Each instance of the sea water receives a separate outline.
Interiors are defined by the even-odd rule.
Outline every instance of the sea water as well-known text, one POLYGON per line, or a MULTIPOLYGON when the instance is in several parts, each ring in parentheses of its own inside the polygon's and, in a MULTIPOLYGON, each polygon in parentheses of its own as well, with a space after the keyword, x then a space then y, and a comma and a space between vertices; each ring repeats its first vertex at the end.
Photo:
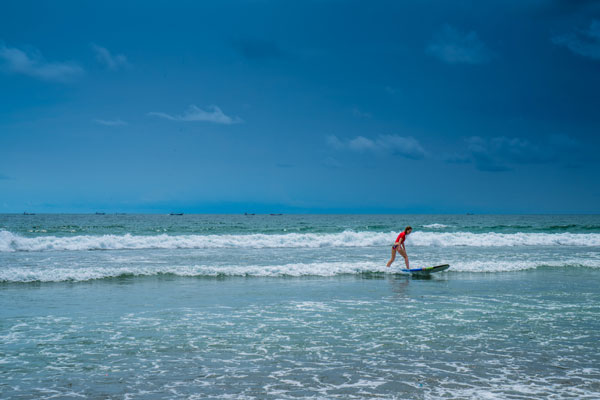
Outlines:
POLYGON ((535 398, 600 399, 600 216, 371 215, 0 215, 0 398, 251 398, 396 398, 400 399, 469 398, 526 399, 535 398), (390 269, 386 267, 396 235, 408 224, 415 229, 405 242, 412 268, 447 263, 452 267, 425 280, 400 273, 404 263, 400 256, 390 269))

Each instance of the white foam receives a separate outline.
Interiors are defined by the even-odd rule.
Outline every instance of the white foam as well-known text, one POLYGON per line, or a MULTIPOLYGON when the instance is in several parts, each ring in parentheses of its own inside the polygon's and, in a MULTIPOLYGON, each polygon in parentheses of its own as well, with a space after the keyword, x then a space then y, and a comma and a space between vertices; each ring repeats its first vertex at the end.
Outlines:
POLYGON ((220 276, 241 276, 274 277, 289 276, 293 277, 308 276, 331 276, 347 274, 355 274, 371 272, 391 272, 381 263, 368 262, 359 264, 343 263, 295 263, 282 265, 210 266, 203 265, 185 266, 167 266, 163 265, 145 266, 127 266, 80 268, 55 268, 51 267, 34 269, 28 268, 6 268, 0 269, 0 282, 50 282, 73 281, 84 281, 132 275, 137 276, 152 276, 162 274, 170 274, 181 276, 215 277, 220 276))
MULTIPOLYGON (((289 277, 318 276, 325 277, 371 273, 399 273, 401 266, 386 268, 385 261, 381 262, 363 262, 357 263, 337 262, 294 263, 278 265, 226 265, 222 266, 206 265, 181 265, 177 266, 160 264, 149 265, 145 264, 89 267, 42 267, 32 268, 10 267, 0 269, 0 282, 45 282, 84 281, 129 276, 154 276, 164 274, 169 274, 185 277, 219 277, 223 276, 240 277, 289 277)), ((460 272, 477 273, 492 273, 518 271, 546 267, 552 267, 561 268, 566 266, 579 267, 600 268, 599 262, 592 260, 564 260, 551 263, 544 262, 480 261, 451 263, 451 268, 447 271, 435 275, 442 276, 448 273, 460 272)))
POLYGON ((462 246, 479 247, 536 246, 600 246, 600 234, 594 233, 495 233, 447 232, 441 233, 437 232, 415 232, 409 236, 408 242, 419 246, 450 247, 462 246))
POLYGON ((424 228, 435 229, 440 229, 447 228, 448 226, 448 225, 436 223, 432 223, 434 224, 423 225, 424 228))
POLYGON ((458 272, 479 272, 483 273, 506 272, 518 271, 534 269, 542 267, 549 267, 560 268, 568 266, 575 267, 600 268, 600 263, 595 260, 578 258, 580 259, 565 259, 553 261, 520 261, 516 262, 512 260, 476 261, 465 262, 459 261, 451 263, 451 271, 458 272))
MULTIPOLYGON (((364 232, 346 231, 338 233, 310 233, 223 235, 126 235, 104 235, 100 236, 86 235, 68 236, 62 237, 48 236, 25 237, 6 231, 0 231, 0 252, 30 251, 93 250, 144 249, 249 248, 301 248, 389 246, 396 237, 396 232, 364 232)), ((462 246, 481 247, 526 246, 600 246, 600 233, 508 233, 432 232, 415 232, 407 238, 407 243, 417 246, 450 247, 462 246)))
POLYGON ((314 233, 300 234, 295 233, 270 235, 266 234, 226 235, 168 235, 164 234, 148 236, 125 234, 127 235, 108 235, 96 236, 86 235, 61 237, 50 236, 25 237, 5 231, 0 231, 0 252, 23 251, 89 250, 147 249, 206 248, 308 248, 331 247, 358 247, 382 245, 389 245, 393 240, 394 233, 376 233, 348 231, 331 234, 318 234, 314 233))

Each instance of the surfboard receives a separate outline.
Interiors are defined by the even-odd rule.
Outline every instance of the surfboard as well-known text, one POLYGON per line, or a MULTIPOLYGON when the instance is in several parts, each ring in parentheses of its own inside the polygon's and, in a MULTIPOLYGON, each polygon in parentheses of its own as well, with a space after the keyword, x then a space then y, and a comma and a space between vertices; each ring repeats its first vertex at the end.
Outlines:
POLYGON ((406 269, 403 269, 400 271, 410 273, 416 275, 428 275, 432 273, 443 271, 448 269, 451 266, 448 264, 445 264, 441 265, 429 267, 417 268, 406 269))

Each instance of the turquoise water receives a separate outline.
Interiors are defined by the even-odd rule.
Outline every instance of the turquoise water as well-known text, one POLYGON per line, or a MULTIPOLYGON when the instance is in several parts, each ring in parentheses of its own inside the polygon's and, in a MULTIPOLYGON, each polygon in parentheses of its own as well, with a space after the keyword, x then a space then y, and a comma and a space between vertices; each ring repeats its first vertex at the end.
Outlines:
POLYGON ((600 216, 328 216, 0 215, 0 397, 5 398, 306 398, 514 398, 600 398, 600 288, 600 216), (398 230, 410 223, 415 229, 406 244, 413 266, 450 263, 451 269, 424 280, 399 273, 399 261, 389 270, 385 266, 398 230))

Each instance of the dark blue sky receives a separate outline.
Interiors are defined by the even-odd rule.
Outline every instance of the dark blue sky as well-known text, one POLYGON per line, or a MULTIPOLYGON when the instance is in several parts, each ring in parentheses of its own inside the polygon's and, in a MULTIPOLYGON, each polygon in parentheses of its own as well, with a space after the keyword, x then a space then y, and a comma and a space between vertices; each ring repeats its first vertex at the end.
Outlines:
POLYGON ((600 140, 600 2, 544 0, 494 1, 306 1, 298 2, 253 0, 206 2, 79 2, 5 1, 0 14, 0 212, 245 212, 594 213, 600 212, 600 167, 597 156, 600 140))

